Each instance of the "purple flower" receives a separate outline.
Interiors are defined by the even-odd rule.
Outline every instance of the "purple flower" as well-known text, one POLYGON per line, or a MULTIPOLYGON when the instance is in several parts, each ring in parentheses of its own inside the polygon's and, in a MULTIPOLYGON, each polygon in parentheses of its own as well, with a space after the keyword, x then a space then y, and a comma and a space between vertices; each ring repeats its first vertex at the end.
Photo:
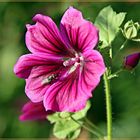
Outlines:
POLYGON ((59 30, 56 25, 50 17, 39 14, 35 15, 33 19, 36 23, 35 25, 27 25, 26 42, 27 47, 31 53, 21 56, 14 67, 14 71, 18 77, 26 79, 26 83, 25 92, 32 102, 38 102, 43 101, 44 106, 46 110, 59 111, 64 111, 73 112, 78 111, 84 108, 88 99, 92 96, 91 91, 99 84, 101 75, 105 72, 105 67, 103 59, 101 55, 97 50, 93 50, 98 42, 98 31, 96 27, 90 22, 84 19, 81 12, 77 10, 72 7, 70 7, 64 14, 61 21, 59 30))
POLYGON ((22 111, 22 116, 21 114, 19 118, 21 121, 34 120, 44 120, 46 119, 48 114, 53 113, 50 111, 46 111, 43 105, 43 102, 35 103, 34 103, 30 101, 31 102, 28 102, 23 106, 22 111))
POLYGON ((136 53, 134 53, 127 56, 124 61, 124 68, 130 70, 131 70, 136 67, 140 59, 140 52, 136 53))

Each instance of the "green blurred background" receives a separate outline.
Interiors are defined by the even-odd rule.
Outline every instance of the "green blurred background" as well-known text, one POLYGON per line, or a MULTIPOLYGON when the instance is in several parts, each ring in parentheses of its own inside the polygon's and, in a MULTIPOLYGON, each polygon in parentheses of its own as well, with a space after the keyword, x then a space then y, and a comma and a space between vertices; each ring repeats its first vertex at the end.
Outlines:
MULTIPOLYGON (((42 121, 30 122, 20 122, 18 119, 21 109, 24 103, 28 100, 24 92, 25 83, 23 79, 19 79, 14 75, 13 71, 13 67, 16 61, 21 54, 29 53, 26 48, 24 38, 26 30, 25 25, 28 23, 33 23, 32 18, 36 13, 40 13, 48 15, 59 25, 61 17, 66 9, 71 5, 81 10, 85 18, 90 19, 93 23, 97 15, 102 8, 110 4, 116 12, 127 12, 127 16, 125 21, 133 19, 135 21, 140 21, 140 3, 128 2, 130 1, 122 3, 109 2, 104 3, 102 2, 98 3, 92 2, 89 3, 81 2, 29 2, 25 3, 21 2, 18 3, 14 2, 1 2, 0 5, 0 138, 26 138, 24 137, 32 138, 30 137, 43 138, 50 137, 52 133, 50 128, 52 127, 47 121, 43 122, 42 121)), ((119 78, 116 78, 111 81, 112 87, 113 123, 113 137, 140 137, 140 64, 133 73, 126 72, 121 74, 119 78)), ((105 100, 103 88, 103 83, 101 80, 101 84, 97 88, 92 99, 92 107, 88 114, 88 118, 96 124, 105 132, 106 127, 105 100)), ((114 72, 121 64, 124 56, 134 51, 140 51, 140 44, 129 41, 126 48, 121 53, 115 61, 114 64, 114 72)), ((120 46, 124 39, 122 35, 118 35, 118 38, 113 42, 114 54, 120 46)))

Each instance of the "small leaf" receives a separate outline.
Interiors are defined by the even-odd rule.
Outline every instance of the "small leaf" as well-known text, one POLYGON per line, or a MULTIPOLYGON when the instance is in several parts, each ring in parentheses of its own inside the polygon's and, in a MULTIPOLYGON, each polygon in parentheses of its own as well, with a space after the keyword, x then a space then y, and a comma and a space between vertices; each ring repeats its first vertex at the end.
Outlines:
POLYGON ((59 115, 61 113, 56 112, 56 113, 51 114, 47 116, 47 119, 52 123, 62 120, 61 119, 59 115))
POLYGON ((81 127, 82 127, 81 125, 83 124, 83 120, 82 119, 86 116, 88 109, 89 111, 90 106, 91 106, 89 101, 88 101, 85 108, 82 110, 78 112, 73 113, 65 112, 57 112, 53 114, 47 116, 48 120, 52 123, 54 123, 53 134, 60 139, 66 139, 64 138, 73 139, 77 138, 80 133, 81 127), (77 121, 79 122, 76 122, 77 121))
POLYGON ((71 113, 67 112, 61 112, 60 115, 61 118, 69 118, 71 115, 71 113))
POLYGON ((78 129, 73 132, 69 134, 67 138, 73 140, 77 139, 81 131, 80 127, 79 129, 78 129))
POLYGON ((61 139, 65 139, 66 138, 72 133, 81 127, 81 126, 74 121, 72 120, 64 120, 62 121, 56 122, 54 126, 53 132, 55 136, 61 139))
POLYGON ((103 43, 102 47, 110 46, 111 42, 113 41, 119 30, 119 28, 123 21, 125 17, 126 13, 123 12, 118 14, 112 10, 114 9, 111 8, 111 6, 106 6, 108 7, 103 8, 100 12, 95 21, 95 25, 99 28, 99 36, 101 41, 103 41, 103 43))

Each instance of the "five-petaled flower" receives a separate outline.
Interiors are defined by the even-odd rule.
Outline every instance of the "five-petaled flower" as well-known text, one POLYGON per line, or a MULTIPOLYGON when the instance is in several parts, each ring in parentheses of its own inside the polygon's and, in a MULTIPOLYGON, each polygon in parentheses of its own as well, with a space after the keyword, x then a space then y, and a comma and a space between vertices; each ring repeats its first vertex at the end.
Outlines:
POLYGON ((35 15, 33 19, 36 23, 35 25, 27 25, 26 42, 27 47, 31 53, 21 56, 17 62, 14 68, 14 72, 18 77, 26 79, 26 83, 25 92, 32 102, 43 102, 44 106, 46 110, 59 111, 64 111, 73 112, 78 111, 84 108, 88 99, 92 96, 92 91, 99 83, 101 75, 105 72, 105 67, 103 59, 100 53, 94 49, 98 42, 98 29, 90 22, 84 19, 81 12, 77 10, 72 7, 70 7, 64 14, 61 21, 59 30, 56 25, 50 17, 39 14, 35 15))

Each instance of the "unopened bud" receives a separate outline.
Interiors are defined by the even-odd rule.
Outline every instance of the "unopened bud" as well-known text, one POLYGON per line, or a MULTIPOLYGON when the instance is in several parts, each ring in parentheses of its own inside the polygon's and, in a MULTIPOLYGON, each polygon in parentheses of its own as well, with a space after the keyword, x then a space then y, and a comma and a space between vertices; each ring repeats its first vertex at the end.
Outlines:
POLYGON ((140 52, 138 53, 134 53, 127 56, 124 61, 124 68, 128 70, 131 70, 137 66, 139 62, 140 58, 140 52))

